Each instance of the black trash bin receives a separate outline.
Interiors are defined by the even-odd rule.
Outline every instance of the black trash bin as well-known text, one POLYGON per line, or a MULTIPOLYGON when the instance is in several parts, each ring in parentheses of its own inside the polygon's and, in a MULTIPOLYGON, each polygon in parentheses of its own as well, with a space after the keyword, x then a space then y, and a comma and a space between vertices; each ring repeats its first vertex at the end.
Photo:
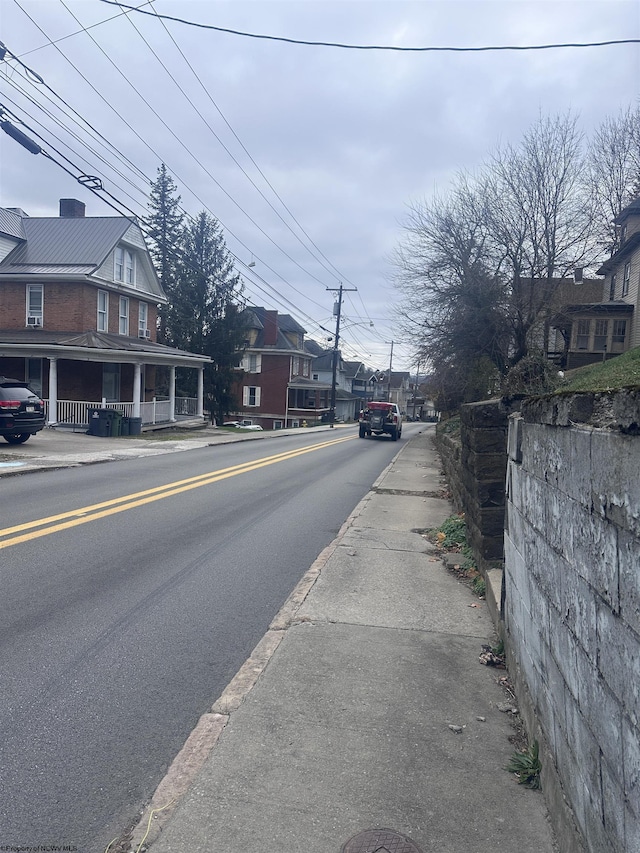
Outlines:
POLYGON ((141 435, 142 417, 129 417, 129 435, 141 435))
POLYGON ((110 421, 108 415, 109 410, 93 407, 88 407, 88 417, 89 425, 88 434, 101 437, 108 437, 110 434, 110 421))
POLYGON ((121 418, 120 429, 120 436, 128 436, 130 433, 130 419, 128 416, 124 416, 121 418))

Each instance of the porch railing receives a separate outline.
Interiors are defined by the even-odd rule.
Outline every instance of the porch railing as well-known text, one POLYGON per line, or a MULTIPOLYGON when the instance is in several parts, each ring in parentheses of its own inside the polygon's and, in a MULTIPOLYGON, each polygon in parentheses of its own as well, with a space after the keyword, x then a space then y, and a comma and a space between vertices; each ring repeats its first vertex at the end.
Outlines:
MULTIPOLYGON (((133 417, 134 402, 108 402, 104 404, 100 401, 78 401, 58 400, 57 406, 58 424, 71 426, 88 427, 89 421, 88 412, 90 408, 99 408, 103 407, 119 410, 125 417, 133 417)), ((152 401, 140 403, 142 423, 146 425, 150 425, 170 422, 170 402, 168 397, 156 397, 152 401)), ((175 403, 175 417, 196 416, 197 410, 197 398, 176 398, 175 403)), ((49 400, 44 400, 47 413, 49 400)))

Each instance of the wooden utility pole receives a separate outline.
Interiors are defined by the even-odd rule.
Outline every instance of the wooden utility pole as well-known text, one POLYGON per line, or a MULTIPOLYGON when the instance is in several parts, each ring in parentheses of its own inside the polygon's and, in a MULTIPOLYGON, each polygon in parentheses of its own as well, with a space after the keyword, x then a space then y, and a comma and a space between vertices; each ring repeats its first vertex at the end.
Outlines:
POLYGON ((332 377, 329 418, 331 427, 333 427, 335 420, 336 392, 337 376, 337 367, 339 351, 340 320, 341 314, 342 298, 343 292, 353 291, 357 291, 357 288, 346 288, 340 283, 338 288, 326 288, 327 290, 338 294, 338 298, 334 305, 334 313, 336 317, 336 327, 332 359, 332 377))

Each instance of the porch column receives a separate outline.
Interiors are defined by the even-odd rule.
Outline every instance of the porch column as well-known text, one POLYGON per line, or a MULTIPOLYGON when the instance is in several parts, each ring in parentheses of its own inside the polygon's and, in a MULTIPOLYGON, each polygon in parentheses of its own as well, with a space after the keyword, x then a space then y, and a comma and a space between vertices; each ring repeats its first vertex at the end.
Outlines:
POLYGON ((49 397, 47 423, 50 427, 54 425, 58 422, 58 414, 57 410, 58 400, 57 377, 57 358, 49 358, 49 397))
POLYGON ((176 422, 175 409, 175 397, 176 375, 176 368, 173 364, 169 369, 169 418, 170 422, 176 422))
POLYGON ((134 365, 133 388, 133 417, 139 418, 141 415, 141 383, 142 365, 136 362, 134 365))
POLYGON ((204 418, 203 397, 204 399, 204 365, 198 367, 198 376, 197 399, 197 416, 204 418))

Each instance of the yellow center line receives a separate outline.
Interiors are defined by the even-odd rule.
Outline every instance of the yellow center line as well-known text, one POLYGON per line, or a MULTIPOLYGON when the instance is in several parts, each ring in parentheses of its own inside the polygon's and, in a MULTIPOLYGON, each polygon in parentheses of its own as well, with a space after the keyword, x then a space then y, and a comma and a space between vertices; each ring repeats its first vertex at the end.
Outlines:
POLYGON ((354 438, 351 436, 323 442, 313 446, 273 455, 265 458, 210 472, 124 496, 0 530, 0 537, 5 537, 0 543, 0 550, 11 546, 119 513, 235 476, 262 468, 353 439, 354 438), (18 535, 24 531, 29 532, 18 535))

